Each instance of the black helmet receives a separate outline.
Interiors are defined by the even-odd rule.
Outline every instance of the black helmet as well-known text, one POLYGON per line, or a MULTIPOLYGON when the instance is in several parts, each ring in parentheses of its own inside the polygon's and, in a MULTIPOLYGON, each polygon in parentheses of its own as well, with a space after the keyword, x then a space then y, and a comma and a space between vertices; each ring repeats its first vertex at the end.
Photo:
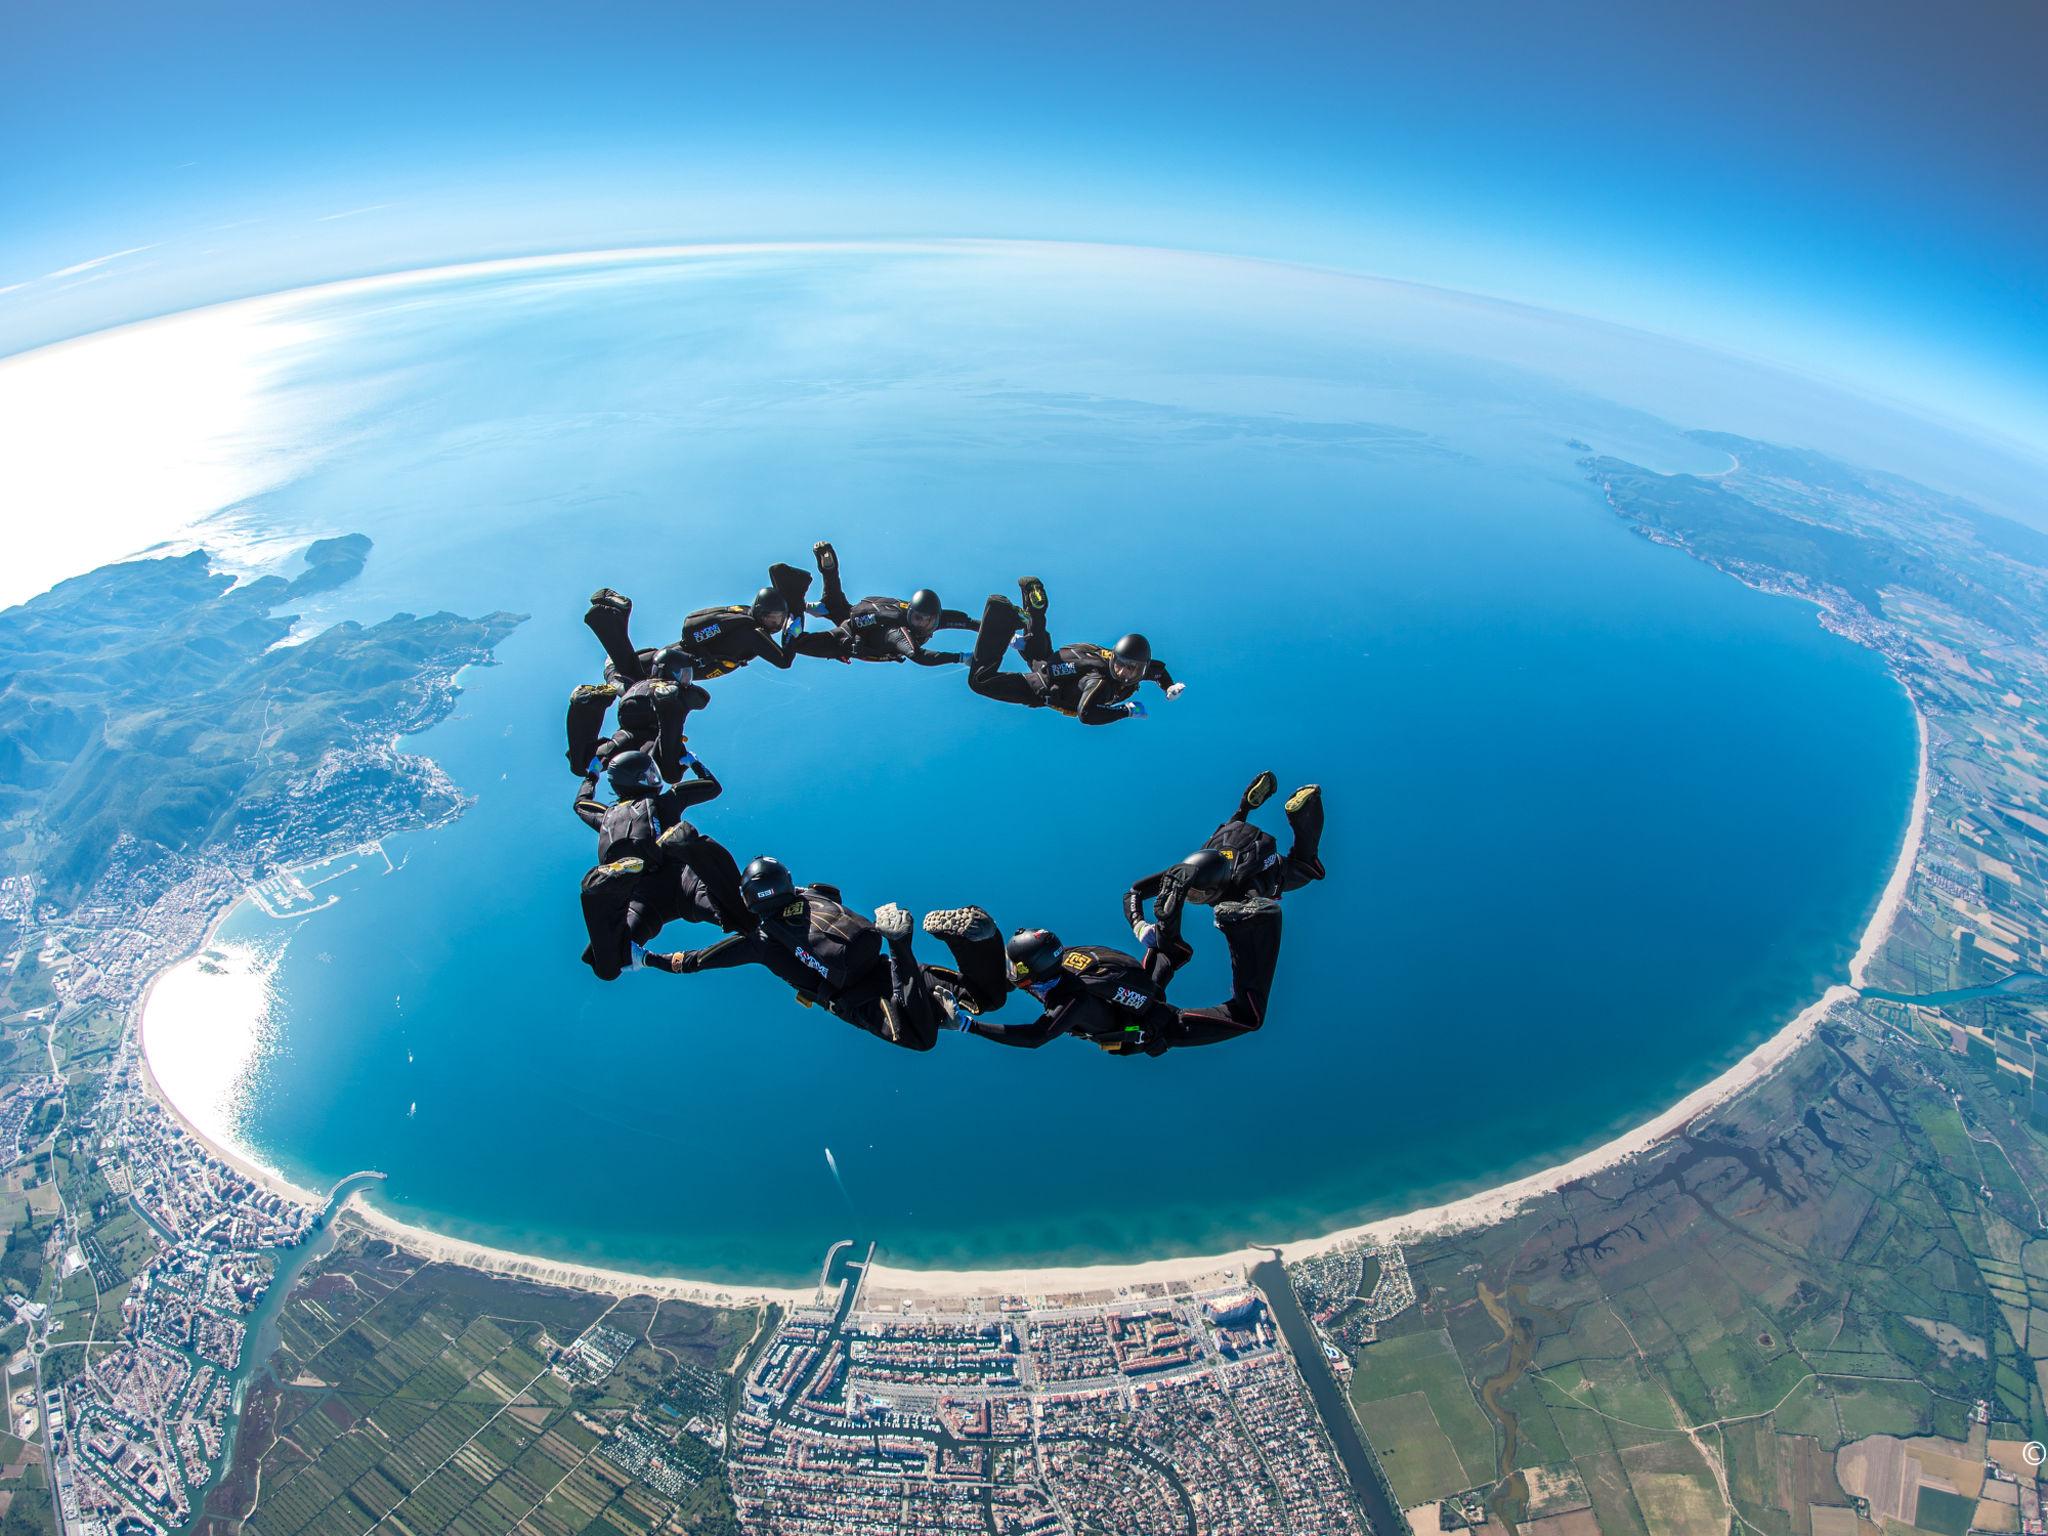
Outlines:
POLYGON ((793 879, 787 867, 778 859, 765 856, 753 859, 743 873, 741 884, 742 899, 749 910, 759 915, 765 915, 791 898, 795 890, 793 879))
POLYGON ((1192 900, 1198 893, 1210 894, 1218 892, 1226 886, 1233 869, 1231 861, 1215 848, 1203 848, 1182 860, 1179 868, 1187 872, 1182 886, 1192 900))
POLYGON ((607 776, 614 793, 622 800, 641 798, 661 789, 660 771, 654 759, 647 751, 635 749, 613 754, 607 766, 607 776))
POLYGON ((750 608, 752 615, 759 620, 778 624, 787 620, 790 615, 790 607, 787 598, 773 586, 764 586, 758 592, 750 608))
POLYGON ((642 735, 653 732, 659 725, 659 709, 652 689, 637 684, 621 698, 618 708, 619 725, 624 729, 642 735))
POLYGON ((1047 929, 1018 929, 1006 943, 1005 950, 1013 980, 1020 985, 1046 979, 1059 971, 1062 946, 1057 936, 1047 929))
POLYGON ((936 625, 941 615, 943 605, 938 595, 930 589, 919 589, 911 595, 906 605, 909 616, 923 627, 929 629, 936 625))
POLYGON ((1113 648, 1113 670, 1126 679, 1134 679, 1142 675, 1153 659, 1149 642, 1142 634, 1130 633, 1122 637, 1113 648))

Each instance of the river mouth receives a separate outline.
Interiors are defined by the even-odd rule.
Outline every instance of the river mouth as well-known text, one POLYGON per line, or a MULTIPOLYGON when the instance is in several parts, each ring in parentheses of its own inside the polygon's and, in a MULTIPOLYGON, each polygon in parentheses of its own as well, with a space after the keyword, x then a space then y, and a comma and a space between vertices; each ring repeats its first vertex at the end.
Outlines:
MULTIPOLYGON (((1179 301, 1022 270, 1021 287, 873 262, 833 270, 787 265, 458 296, 458 303, 324 315, 343 337, 319 367, 384 381, 357 437, 296 484, 294 515, 328 528, 359 518, 378 543, 368 571, 316 618, 513 607, 536 616, 467 680, 459 714, 418 741, 476 801, 454 825, 405 838, 316 888, 321 908, 239 908, 215 942, 264 957, 263 1021, 196 1078, 170 1025, 147 1030, 165 1089, 197 1123, 310 1186, 366 1165, 392 1175, 373 1200, 398 1218, 503 1249, 648 1272, 808 1284, 823 1246, 849 1227, 875 1234, 891 1263, 956 1268, 1119 1261, 1304 1237, 1485 1187, 1597 1145, 1711 1078, 1843 975, 1905 825, 1915 754, 1911 711, 1877 657, 1819 631, 1804 606, 1763 596, 1625 532, 1578 476, 1569 439, 1697 452, 1639 414, 1405 338, 1396 362, 1363 318, 1349 334, 1254 293, 1241 319, 1189 327, 1179 301), (698 820, 742 857, 771 850, 865 906, 987 904, 1002 925, 1047 924, 1074 942, 1122 943, 1121 888, 1201 841, 1260 767, 1325 789, 1329 880, 1291 895, 1271 1024, 1254 1039, 1155 1061, 1114 1061, 1069 1040, 1024 1053, 957 1036, 914 1058, 801 1008, 759 973, 595 983, 582 967, 573 889, 591 854, 561 759, 561 700, 596 664, 576 616, 593 586, 627 587, 652 629, 759 585, 761 567, 832 536, 860 590, 929 583, 963 607, 1028 571, 1047 579, 1059 638, 1099 639, 1142 625, 1189 692, 1108 730, 974 699, 952 671, 811 664, 720 679, 691 739, 730 788, 698 820), (757 353, 793 325, 800 355, 757 353)), ((1184 1000, 1217 1001, 1227 981, 1215 933, 1198 925, 1184 1000)))

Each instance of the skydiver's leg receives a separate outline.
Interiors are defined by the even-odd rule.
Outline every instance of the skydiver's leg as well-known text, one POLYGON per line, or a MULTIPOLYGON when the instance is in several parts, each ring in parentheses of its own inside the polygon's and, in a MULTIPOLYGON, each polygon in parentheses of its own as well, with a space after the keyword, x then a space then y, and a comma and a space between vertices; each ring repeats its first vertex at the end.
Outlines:
POLYGON ((830 543, 822 541, 813 545, 813 552, 822 580, 821 606, 825 616, 836 625, 844 623, 849 616, 851 607, 844 590, 836 551, 830 543))
POLYGON ((753 925, 741 896, 739 868, 729 850, 685 821, 663 832, 658 843, 664 857, 695 877, 728 933, 742 933, 753 925))
POLYGON ((603 735, 604 722, 610 707, 621 691, 616 684, 582 684, 572 692, 567 712, 567 757, 572 771, 580 776, 589 770, 603 735))
POLYGON ((1002 702, 1037 708, 1044 703, 1043 690, 1035 677, 1001 673, 1000 668, 1012 637, 1017 634, 1022 621, 1017 607, 999 595, 992 595, 987 602, 970 661, 968 680, 970 689, 980 695, 1002 702))
POLYGON ((1178 1028, 1167 1036, 1171 1047, 1188 1047, 1216 1043, 1258 1030, 1264 1021, 1280 948, 1281 910, 1278 904, 1265 897, 1254 897, 1242 902, 1222 903, 1216 910, 1216 923, 1224 935, 1231 962, 1233 992, 1222 1006, 1180 1011, 1178 1028))
POLYGON ((589 943, 582 957, 601 980, 617 979, 630 959, 629 911, 639 893, 645 865, 639 858, 625 858, 592 868, 582 879, 580 897, 589 943))
POLYGON ((908 939, 888 943, 885 953, 890 970, 890 990, 882 1005, 892 1017, 894 1043, 911 1050, 926 1051, 934 1047, 940 1030, 951 1022, 923 966, 914 959, 908 939))
POLYGON ((1293 890, 1325 876, 1325 869, 1319 858, 1320 841, 1324 828, 1324 809, 1319 786, 1311 784, 1300 788, 1286 801, 1286 815, 1293 832, 1293 843, 1282 871, 1282 891, 1293 890))
POLYGON ((1252 811, 1263 805, 1277 790, 1277 780, 1271 771, 1261 771, 1247 787, 1241 797, 1239 805, 1231 820, 1236 823, 1247 819, 1252 811))
POLYGON ((649 869, 643 877, 641 888, 627 907, 626 929, 629 940, 643 947, 653 942, 670 921, 699 920, 699 909, 693 900, 693 892, 684 885, 686 880, 696 883, 680 866, 659 865, 649 869))
POLYGON ((657 730, 652 749, 663 779, 672 783, 681 777, 685 736, 684 729, 689 713, 709 703, 709 692, 692 682, 674 684, 656 696, 657 730))
POLYGON ((799 616, 805 612, 805 599, 812 579, 811 573, 786 564, 776 563, 769 567, 769 585, 782 596, 792 617, 799 616))
POLYGON ((1048 629, 1048 596, 1040 578, 1028 576, 1020 578, 1019 585, 1022 601, 1022 637, 1019 647, 1023 659, 1035 669, 1050 663, 1054 656, 1048 629))
POLYGON ((992 1012, 1003 1005, 1011 989, 1002 939, 994 921, 983 908, 972 906, 928 913, 922 923, 925 932, 941 939, 950 951, 961 987, 977 1012, 992 1012))
POLYGON ((843 631, 835 627, 818 632, 808 632, 796 637, 795 648, 798 654, 843 662, 850 661, 852 653, 852 643, 843 631))
POLYGON ((628 682, 643 680, 648 675, 642 659, 632 645, 629 635, 629 623, 632 606, 631 600, 609 588, 601 588, 592 595, 584 620, 602 645, 617 677, 628 682))

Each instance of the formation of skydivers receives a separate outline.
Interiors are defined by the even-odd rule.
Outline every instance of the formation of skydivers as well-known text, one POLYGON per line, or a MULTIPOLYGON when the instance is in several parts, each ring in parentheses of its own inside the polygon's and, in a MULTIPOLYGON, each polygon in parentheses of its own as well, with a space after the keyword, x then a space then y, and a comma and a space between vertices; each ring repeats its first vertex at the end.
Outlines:
POLYGON ((922 963, 913 952, 913 916, 892 902, 866 918, 846 907, 840 887, 822 881, 799 885, 781 860, 763 855, 741 869, 729 851, 684 818, 724 788, 687 744, 686 719, 710 700, 703 684, 761 659, 786 670, 797 657, 964 666, 976 694, 1104 725, 1146 713, 1133 695, 1149 679, 1171 699, 1183 692, 1141 634, 1127 634, 1112 647, 1050 643, 1045 585, 1033 576, 1019 581, 1020 601, 992 594, 978 619, 945 607, 933 591, 848 602, 831 544, 814 545, 823 599, 809 603, 810 573, 778 563, 752 603, 692 612, 674 644, 637 650, 630 639, 631 600, 607 588, 594 593, 584 619, 606 652, 605 681, 576 688, 567 707, 568 764, 579 777, 575 814, 598 834, 597 863, 581 881, 587 963, 603 981, 642 967, 680 975, 758 964, 787 983, 801 1000, 904 1049, 929 1050, 948 1028, 1027 1049, 1069 1034, 1116 1054, 1152 1054, 1239 1037, 1262 1026, 1281 944, 1280 897, 1324 875, 1318 855, 1324 814, 1318 785, 1300 787, 1283 804, 1293 841, 1288 852, 1249 818, 1278 791, 1273 773, 1261 772, 1244 791, 1235 813, 1179 864, 1132 882, 1122 906, 1139 954, 1099 945, 1067 945, 1047 929, 1018 928, 1006 942, 983 906, 929 912, 921 929, 946 945, 951 966, 922 963), (1166 997, 1173 976, 1194 954, 1181 929, 1188 905, 1211 907, 1231 963, 1231 995, 1215 1007, 1181 1008, 1166 997), (726 935, 707 947, 656 954, 647 947, 668 923, 713 925, 726 935), (1019 989, 1042 1004, 1036 1020, 1010 1025, 989 1018, 1019 989), (970 653, 932 648, 942 630, 974 634, 970 653), (1025 670, 1001 670, 1014 649, 1025 670))

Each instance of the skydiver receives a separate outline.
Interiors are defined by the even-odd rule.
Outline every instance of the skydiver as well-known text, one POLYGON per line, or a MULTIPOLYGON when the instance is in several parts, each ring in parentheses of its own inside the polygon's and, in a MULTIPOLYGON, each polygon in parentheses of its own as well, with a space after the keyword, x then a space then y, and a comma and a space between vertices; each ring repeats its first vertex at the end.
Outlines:
POLYGON ((797 887, 786 866, 767 856, 750 862, 740 884, 752 926, 705 949, 647 956, 648 964, 683 975, 757 963, 790 985, 805 1006, 818 1005, 844 1021, 904 1049, 931 1050, 941 1029, 978 1008, 999 1006, 1008 989, 1001 946, 993 922, 977 908, 944 915, 949 921, 926 929, 944 938, 960 969, 955 971, 919 964, 911 949, 911 915, 893 903, 878 909, 872 923, 846 908, 837 887, 821 884, 797 887))
POLYGON ((607 652, 604 683, 581 685, 572 692, 567 713, 567 754, 571 771, 581 776, 605 761, 612 752, 638 747, 654 752, 667 779, 680 778, 682 726, 691 712, 709 702, 709 694, 692 680, 690 662, 677 645, 653 650, 634 650, 628 630, 632 600, 606 587, 593 593, 584 620, 607 652), (619 729, 606 745, 603 723, 614 701, 619 705, 619 729))
POLYGON ((1050 707, 1090 725, 1105 725, 1147 713, 1134 696, 1141 681, 1154 681, 1170 699, 1178 698, 1186 686, 1173 679, 1164 664, 1154 659, 1149 641, 1141 634, 1126 634, 1112 648, 1083 644, 1052 648, 1047 629, 1047 598, 1043 583, 1033 576, 1020 579, 1022 607, 995 593, 987 601, 970 663, 969 687, 982 696, 1028 707, 1050 707), (1029 669, 1022 674, 1000 672, 1004 653, 1014 642, 1029 669))
POLYGON ((621 688, 616 682, 580 686, 572 692, 567 721, 568 742, 567 755, 572 770, 583 776, 602 770, 616 753, 637 749, 652 753, 666 781, 680 780, 688 765, 683 726, 690 713, 708 701, 708 693, 697 684, 657 678, 640 679, 621 688), (608 735, 602 733, 606 714, 614 698, 618 705, 618 727, 608 735))
POLYGON ((770 584, 760 589, 750 606, 731 605, 695 611, 684 620, 677 646, 688 660, 697 679, 707 680, 723 676, 759 658, 782 670, 793 665, 796 643, 804 630, 805 600, 811 575, 787 564, 770 566, 770 584))
POLYGON ((795 646, 800 654, 842 661, 911 662, 927 666, 965 663, 969 659, 964 652, 925 649, 936 630, 976 630, 977 622, 965 612, 947 609, 931 589, 919 589, 908 599, 872 596, 851 604, 841 583, 837 554, 830 542, 821 542, 812 547, 823 581, 822 601, 807 606, 810 615, 831 620, 832 628, 799 636, 795 646))
POLYGON ((1010 1025, 970 1016, 957 1027, 1009 1046, 1035 1048, 1062 1035, 1075 1035, 1114 1055, 1160 1055, 1169 1050, 1212 1044, 1254 1032, 1263 1024, 1279 950, 1280 908, 1272 899, 1256 896, 1217 906, 1214 920, 1225 936, 1232 967, 1232 992, 1224 1005, 1182 1010, 1166 1000, 1164 987, 1141 959, 1101 946, 1065 946, 1047 929, 1019 929, 1004 947, 1013 984, 1032 993, 1045 1007, 1041 1017, 1027 1024, 1010 1025))
POLYGON ((736 931, 750 920, 740 894, 739 870, 729 851, 684 819, 683 812, 716 796, 722 787, 701 760, 688 753, 686 766, 696 772, 696 781, 667 787, 651 754, 637 749, 614 754, 606 771, 617 800, 609 805, 598 799, 595 771, 582 780, 575 806, 577 816, 598 832, 598 864, 582 879, 581 900, 589 942, 583 957, 601 979, 608 980, 645 962, 645 947, 669 921, 706 922, 736 931))
POLYGON ((1186 903, 1218 907, 1256 895, 1274 900, 1326 875, 1318 856, 1325 815, 1318 785, 1303 785, 1289 797, 1284 807, 1293 835, 1292 848, 1283 856, 1274 837, 1250 822, 1249 815, 1277 792, 1277 781, 1271 771, 1262 771, 1245 790, 1236 811, 1197 851, 1171 868, 1138 880, 1124 893, 1124 914, 1156 980, 1163 986, 1193 954, 1179 932, 1186 903), (1153 901, 1154 918, 1146 919, 1146 901, 1153 901))

